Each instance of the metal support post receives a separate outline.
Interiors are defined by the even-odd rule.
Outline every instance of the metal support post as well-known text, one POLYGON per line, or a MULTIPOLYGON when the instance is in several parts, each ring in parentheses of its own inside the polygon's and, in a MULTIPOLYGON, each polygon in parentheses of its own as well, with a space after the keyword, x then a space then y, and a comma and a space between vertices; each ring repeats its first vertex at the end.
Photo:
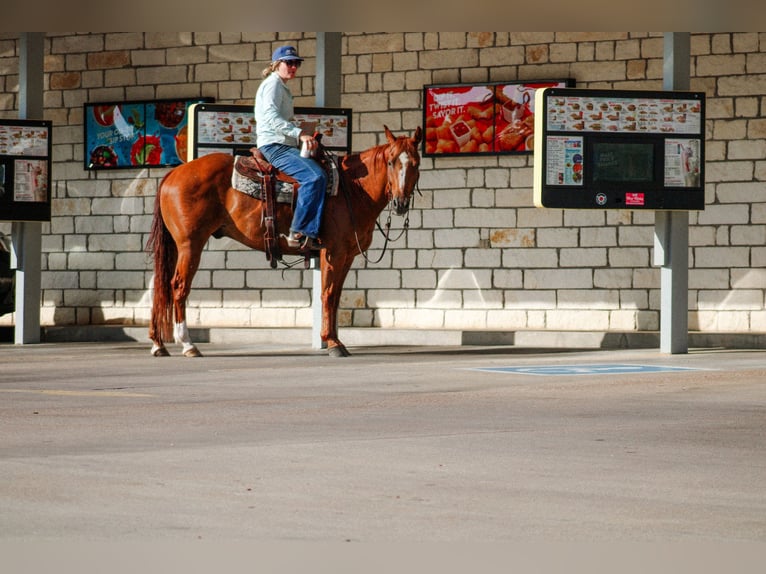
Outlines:
MULTIPOLYGON (((41 269, 41 236, 42 224, 38 222, 12 222, 12 257, 11 266, 16 269, 15 312, 15 344, 40 343, 41 269)), ((43 119, 43 83, 44 33, 21 33, 20 40, 19 79, 19 119, 43 119)))
MULTIPOLYGON (((317 32, 317 38, 315 94, 315 99, 317 107, 340 107, 341 79, 341 42, 342 34, 338 32, 317 32)), ((321 340, 322 312, 322 290, 321 271, 318 257, 314 257, 311 264, 312 272, 312 314, 313 318, 312 329, 312 348, 321 349, 326 347, 326 343, 321 340)))
MULTIPOLYGON (((660 350, 665 353, 680 354, 688 352, 688 233, 689 214, 685 211, 657 211, 655 215, 655 264, 661 266, 660 350)), ((664 33, 664 54, 663 89, 667 91, 680 90, 688 90, 690 85, 690 33, 664 33)))

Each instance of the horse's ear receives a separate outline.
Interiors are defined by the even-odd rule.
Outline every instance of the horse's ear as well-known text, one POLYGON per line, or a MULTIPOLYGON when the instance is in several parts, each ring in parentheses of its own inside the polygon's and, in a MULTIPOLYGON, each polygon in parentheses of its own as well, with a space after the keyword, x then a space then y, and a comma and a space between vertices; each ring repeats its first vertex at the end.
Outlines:
POLYGON ((393 134, 386 125, 383 125, 386 137, 389 143, 393 143, 397 140, 393 134))
POLYGON ((413 144, 418 145, 420 142, 422 138, 422 129, 419 125, 416 129, 412 139, 413 144))

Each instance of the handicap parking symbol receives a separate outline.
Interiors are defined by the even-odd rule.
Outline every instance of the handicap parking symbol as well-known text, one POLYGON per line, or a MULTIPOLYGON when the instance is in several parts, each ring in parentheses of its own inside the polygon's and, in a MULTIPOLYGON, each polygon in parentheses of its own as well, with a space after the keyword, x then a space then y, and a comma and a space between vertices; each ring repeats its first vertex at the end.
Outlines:
POLYGON ((589 375, 609 375, 632 374, 667 372, 695 371, 701 369, 660 365, 609 364, 581 364, 579 365, 522 366, 492 367, 483 367, 471 369, 481 371, 519 374, 537 376, 566 376, 589 375))

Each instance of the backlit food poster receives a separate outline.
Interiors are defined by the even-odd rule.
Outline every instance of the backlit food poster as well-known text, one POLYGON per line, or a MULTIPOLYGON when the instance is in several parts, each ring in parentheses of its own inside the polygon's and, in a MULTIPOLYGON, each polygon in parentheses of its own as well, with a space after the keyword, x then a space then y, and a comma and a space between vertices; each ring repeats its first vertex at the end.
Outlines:
POLYGON ((186 161, 188 119, 187 110, 192 103, 209 101, 208 97, 189 100, 165 100, 84 104, 85 152, 85 168, 89 170, 123 168, 158 167, 175 166, 186 161))
POLYGON ((473 85, 425 86, 424 91, 424 124, 427 128, 424 143, 424 155, 469 155, 531 152, 534 148, 535 91, 547 87, 564 87, 573 85, 573 80, 499 83, 473 85))

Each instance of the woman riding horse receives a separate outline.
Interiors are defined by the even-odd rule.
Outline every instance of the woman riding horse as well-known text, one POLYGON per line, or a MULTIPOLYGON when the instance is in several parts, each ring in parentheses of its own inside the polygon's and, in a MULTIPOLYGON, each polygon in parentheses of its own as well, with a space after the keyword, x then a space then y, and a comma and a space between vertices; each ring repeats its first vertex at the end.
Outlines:
MULTIPOLYGON (((204 156, 177 167, 167 174, 161 183, 156 197, 154 218, 147 248, 154 256, 154 294, 149 336, 153 343, 152 354, 158 357, 169 355, 164 343, 172 338, 183 345, 183 355, 201 356, 191 340, 186 322, 186 304, 205 244, 212 235, 229 237, 253 249, 265 251, 263 202, 231 188, 231 180, 234 158, 229 154, 217 153, 204 156)), ((350 354, 337 336, 337 314, 343 285, 355 257, 369 248, 378 216, 389 203, 398 215, 406 214, 419 177, 421 127, 416 128, 413 136, 396 136, 384 125, 386 143, 342 157, 339 165, 340 193, 326 199, 322 220, 324 249, 319 253, 322 282, 322 321, 321 336, 331 356, 345 356, 350 354)), ((277 220, 283 234, 287 234, 292 216, 289 204, 278 204, 277 220)), ((287 254, 301 254, 300 249, 288 244, 283 235, 281 251, 287 254)))

